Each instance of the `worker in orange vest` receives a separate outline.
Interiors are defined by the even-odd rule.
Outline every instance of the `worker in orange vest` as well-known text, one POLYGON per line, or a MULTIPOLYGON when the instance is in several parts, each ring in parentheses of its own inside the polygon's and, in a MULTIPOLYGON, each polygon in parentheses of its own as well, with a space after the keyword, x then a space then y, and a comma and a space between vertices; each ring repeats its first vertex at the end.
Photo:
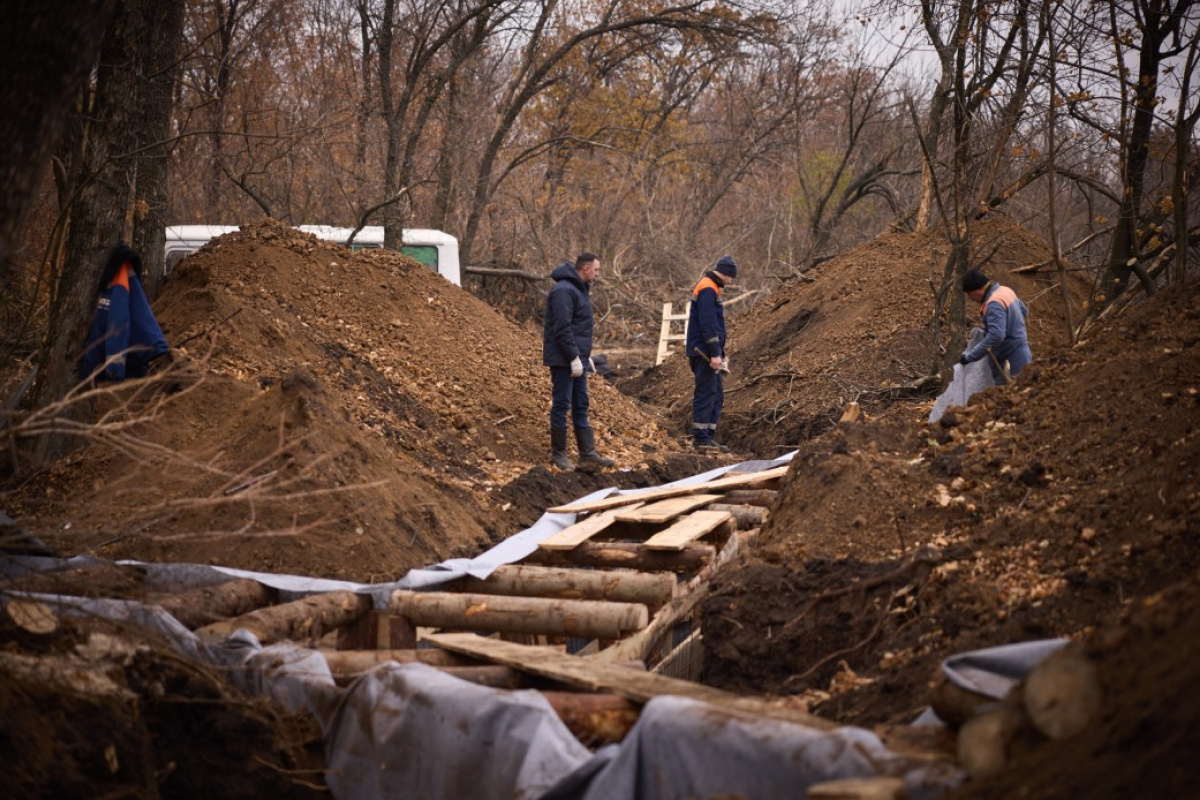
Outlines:
POLYGON ((967 349, 960 358, 960 363, 965 365, 987 357, 997 385, 1006 382, 1004 367, 1006 363, 1010 375, 1015 376, 1032 361, 1032 354, 1028 343, 1026 322, 1029 310, 1011 288, 1000 285, 975 268, 963 274, 962 289, 969 299, 980 304, 980 314, 984 335, 981 341, 967 349))
POLYGON ((723 377, 727 373, 725 348, 726 331, 722 295, 723 288, 733 283, 737 273, 737 265, 732 257, 724 256, 717 261, 713 270, 707 271, 692 291, 686 347, 695 381, 693 404, 693 444, 698 450, 727 452, 729 448, 715 441, 717 426, 723 405, 723 377))

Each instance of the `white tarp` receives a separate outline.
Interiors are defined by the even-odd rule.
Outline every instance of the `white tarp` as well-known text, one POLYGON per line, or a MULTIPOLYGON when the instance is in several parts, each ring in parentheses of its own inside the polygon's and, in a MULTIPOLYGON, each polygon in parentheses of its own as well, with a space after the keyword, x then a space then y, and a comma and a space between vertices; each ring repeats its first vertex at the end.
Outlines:
MULTIPOLYGON (((950 407, 965 407, 972 395, 989 387, 996 385, 989 362, 990 356, 965 366, 957 363, 953 367, 953 377, 946 389, 936 400, 928 419, 929 424, 937 422, 950 407)), ((972 331, 969 347, 983 339, 983 331, 977 328, 972 331)))
MULTIPOLYGON (((323 730, 327 762, 327 783, 337 800, 395 797, 428 800, 599 800, 603 798, 690 798, 723 794, 751 798, 800 797, 811 782, 888 773, 904 777, 910 799, 937 798, 956 785, 962 775, 950 765, 914 767, 889 751, 871 731, 847 726, 827 733, 799 725, 735 712, 684 698, 658 697, 649 702, 624 742, 591 753, 578 742, 539 692, 497 690, 461 681, 424 664, 382 664, 344 688, 337 686, 322 654, 287 642, 264 647, 244 629, 209 647, 161 608, 132 602, 37 595, 67 613, 94 614, 134 622, 159 631, 181 651, 223 667, 242 690, 268 698, 291 711, 311 712, 323 730)), ((372 595, 378 607, 385 607, 394 588, 430 585, 466 574, 486 576, 497 566, 522 559, 544 538, 574 522, 574 514, 545 515, 533 526, 475 559, 455 559, 387 584, 361 584, 193 565, 141 564, 151 585, 207 586, 234 577, 249 577, 279 589, 284 598, 341 589, 372 595)), ((40 570, 65 569, 102 563, 99 559, 14 558, 0 562, 0 575, 12 576, 40 570)), ((789 457, 722 468, 677 483, 697 483, 733 470, 754 471, 787 463, 789 457)), ((615 490, 605 489, 584 499, 606 496, 615 490)))

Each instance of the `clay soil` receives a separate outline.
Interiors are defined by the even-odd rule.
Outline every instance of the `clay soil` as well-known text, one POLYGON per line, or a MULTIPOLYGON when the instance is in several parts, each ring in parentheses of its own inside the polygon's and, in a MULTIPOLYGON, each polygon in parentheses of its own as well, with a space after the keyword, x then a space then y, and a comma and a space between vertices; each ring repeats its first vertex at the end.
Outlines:
MULTIPOLYGON (((962 790, 982 797, 1189 796, 1198 776, 1191 757, 1200 717, 1194 696, 1200 498, 1197 494, 1200 288, 1188 284, 1106 315, 1077 346, 1067 342, 1058 278, 1043 268, 1013 272, 1046 261, 1046 245, 1006 219, 979 224, 975 248, 988 272, 1016 290, 1030 306, 1035 364, 1008 387, 989 390, 933 426, 925 423, 945 365, 962 349, 931 309, 947 251, 935 237, 888 234, 730 310, 732 374, 721 433, 743 459, 798 451, 755 552, 720 575, 702 611, 707 683, 740 692, 788 697, 831 719, 868 726, 910 722, 929 702, 929 685, 940 659, 963 650, 1055 636, 1080 638, 1100 667, 1106 691, 1104 719, 1083 736, 1020 753, 1013 770, 962 790), (866 413, 855 423, 837 423, 852 400, 866 413)), ((608 485, 651 486, 718 464, 685 449, 691 376, 678 356, 615 386, 592 382, 599 448, 620 467, 597 476, 547 468, 548 375, 540 365, 540 329, 510 323, 482 302, 399 255, 351 252, 269 222, 220 240, 183 262, 154 307, 170 341, 182 344, 179 364, 136 397, 127 391, 89 399, 92 415, 110 425, 53 469, 5 492, 4 510, 62 554, 201 563, 365 581, 394 579, 411 567, 478 552, 528 525, 548 506, 608 485)), ((122 786, 139 796, 199 794, 164 782, 195 771, 172 746, 179 721, 163 715, 164 698, 209 697, 222 711, 196 749, 224 754, 208 763, 248 782, 286 775, 286 789, 261 784, 262 794, 304 794, 321 781, 310 760, 312 736, 300 723, 235 697, 158 646, 138 640, 141 656, 101 657, 96 667, 115 688, 99 700, 4 660, 5 743, 15 743, 32 708, 56 704, 56 725, 28 739, 25 761, 50 752, 79 754, 59 791, 48 768, 10 785, 47 796, 98 796, 122 786), (96 742, 119 730, 117 770, 96 742)), ((18 659, 87 658, 90 637, 122 632, 62 629, 45 641, 5 632, 5 654, 18 659)), ((77 576, 104 597, 144 595, 136 567, 113 568, 77 576)))

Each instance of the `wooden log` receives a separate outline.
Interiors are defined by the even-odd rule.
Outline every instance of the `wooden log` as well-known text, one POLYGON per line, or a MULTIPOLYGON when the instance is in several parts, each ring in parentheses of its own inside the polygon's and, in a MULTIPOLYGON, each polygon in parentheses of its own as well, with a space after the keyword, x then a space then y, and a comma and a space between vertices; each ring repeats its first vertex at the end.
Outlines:
POLYGON ((731 713, 782 720, 822 730, 837 728, 837 724, 794 709, 773 704, 760 698, 741 696, 692 682, 626 668, 616 664, 605 663, 564 654, 549 648, 519 645, 470 634, 433 633, 428 635, 427 641, 449 650, 511 666, 519 670, 594 692, 601 691, 613 693, 642 704, 660 695, 678 695, 713 704, 731 713))
POLYGON ((612 525, 616 520, 617 514, 633 509, 637 509, 644 505, 642 502, 634 502, 629 505, 592 515, 583 520, 572 525, 540 542, 539 548, 547 550, 571 550, 612 525))
POLYGON ((939 719, 951 728, 957 730, 983 706, 995 703, 996 699, 990 696, 970 691, 959 686, 953 682, 939 668, 930 697, 930 706, 939 719))
POLYGON ((729 536, 737 528, 731 514, 723 511, 701 510, 680 519, 664 530, 651 537, 644 543, 647 549, 655 550, 678 551, 688 544, 710 534, 729 536))
POLYGON ((423 663, 437 667, 447 667, 476 666, 480 664, 477 660, 453 654, 437 648, 420 648, 416 649, 382 650, 323 650, 319 651, 324 656, 332 674, 337 679, 344 677, 352 678, 367 672, 383 663, 423 663))
POLYGON ((571 732, 583 743, 589 746, 621 742, 640 716, 640 706, 626 698, 607 693, 583 693, 542 690, 542 694, 571 732))
POLYGON ((904 800, 907 796, 903 778, 884 776, 876 776, 865 778, 854 778, 829 781, 809 785, 805 794, 809 800, 904 800))
POLYGON ((722 503, 714 503, 706 508, 711 511, 723 511, 729 513, 734 520, 738 529, 743 530, 762 527, 768 517, 769 513, 764 507, 746 504, 740 505, 733 505, 722 503))
POLYGON ((707 594, 712 576, 723 566, 731 561, 752 542, 758 530, 733 533, 717 558, 685 584, 678 587, 672 600, 657 612, 648 625, 640 631, 589 657, 589 660, 611 663, 634 661, 644 662, 662 636, 686 617, 707 594))
MULTIPOLYGON (((525 684, 525 678, 520 672, 505 666, 490 664, 483 665, 478 664, 469 666, 435 666, 433 667, 446 674, 471 683, 492 688, 509 690, 522 688, 525 684)), ((372 668, 354 672, 334 672, 335 685, 346 686, 380 664, 375 664, 372 668)))
MULTIPOLYGON (((786 475, 788 469, 786 465, 754 473, 733 473, 707 482, 689 485, 662 487, 641 492, 632 497, 637 500, 646 502, 685 495, 720 492, 735 488, 761 488, 766 484, 770 484, 786 475)), ((628 504, 631 496, 616 496, 593 501, 581 501, 549 509, 549 513, 575 513, 600 511, 628 504)))
POLYGON ((685 573, 701 569, 715 557, 716 548, 711 545, 700 543, 693 543, 678 551, 651 551, 646 549, 642 543, 614 542, 598 543, 586 542, 571 550, 559 551, 538 550, 526 557, 523 562, 551 566, 567 566, 571 565, 601 569, 618 568, 685 573))
POLYGON ((394 612, 408 618, 414 625, 465 630, 510 633, 523 633, 605 639, 615 639, 645 626, 650 618, 647 607, 641 604, 588 600, 568 600, 398 590, 392 594, 391 608, 394 612))
POLYGON ((23 632, 40 636, 48 635, 56 631, 58 627, 58 618, 51 606, 40 601, 25 598, 15 597, 7 599, 4 605, 4 611, 8 622, 23 632))
POLYGON ((763 489, 750 490, 746 489, 740 489, 727 492, 724 497, 724 503, 732 505, 749 505, 770 508, 777 502, 779 493, 777 490, 763 489))
POLYGON ((256 581, 247 579, 236 579, 220 584, 159 597, 155 602, 190 630, 235 616, 241 615, 273 603, 277 597, 277 591, 256 581))
POLYGON ((445 590, 480 594, 571 599, 602 600, 629 603, 640 603, 651 608, 658 608, 670 599, 676 583, 675 576, 665 573, 645 573, 631 570, 603 571, 520 565, 499 566, 488 578, 482 580, 468 576, 445 585, 445 590))
POLYGON ((651 524, 662 524, 719 500, 722 495, 710 494, 694 494, 662 500, 636 508, 624 508, 616 510, 616 520, 624 522, 651 524))
POLYGON ((255 634, 262 644, 285 640, 313 640, 321 638, 324 634, 351 623, 367 613, 371 608, 371 597, 346 591, 338 591, 325 594, 312 595, 293 602, 258 610, 233 618, 199 628, 196 632, 204 642, 221 641, 238 629, 246 629, 255 634))
POLYGON ((405 650, 415 648, 417 643, 416 629, 408 620, 385 610, 372 610, 352 623, 337 630, 336 648, 340 650, 379 649, 382 650, 405 650))
POLYGON ((958 760, 963 769, 973 778, 981 778, 999 773, 1010 761, 1013 742, 1026 720, 1018 707, 997 703, 981 708, 979 713, 967 720, 958 733, 958 760))
POLYGON ((1033 667, 1023 683, 1021 690, 1025 709, 1034 727, 1045 736, 1053 740, 1069 738, 1085 730, 1100 714, 1102 706, 1102 693, 1098 670, 1085 654, 1067 646, 1048 656, 1033 667))
POLYGON ((104 563, 98 565, 71 569, 42 571, 25 574, 0 582, 0 589, 37 594, 136 599, 144 598, 145 569, 141 567, 104 563))

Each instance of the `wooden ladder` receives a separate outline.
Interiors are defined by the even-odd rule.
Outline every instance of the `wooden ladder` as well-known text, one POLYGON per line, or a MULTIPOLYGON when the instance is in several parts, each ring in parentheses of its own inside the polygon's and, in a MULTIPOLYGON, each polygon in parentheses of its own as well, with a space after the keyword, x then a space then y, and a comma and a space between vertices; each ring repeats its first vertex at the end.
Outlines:
POLYGON ((691 301, 688 300, 682 313, 674 314, 672 303, 666 301, 663 306, 661 329, 655 365, 661 364, 672 352, 670 342, 686 341, 688 320, 690 312, 691 301), (683 321, 683 329, 681 333, 672 333, 672 322, 683 321))

